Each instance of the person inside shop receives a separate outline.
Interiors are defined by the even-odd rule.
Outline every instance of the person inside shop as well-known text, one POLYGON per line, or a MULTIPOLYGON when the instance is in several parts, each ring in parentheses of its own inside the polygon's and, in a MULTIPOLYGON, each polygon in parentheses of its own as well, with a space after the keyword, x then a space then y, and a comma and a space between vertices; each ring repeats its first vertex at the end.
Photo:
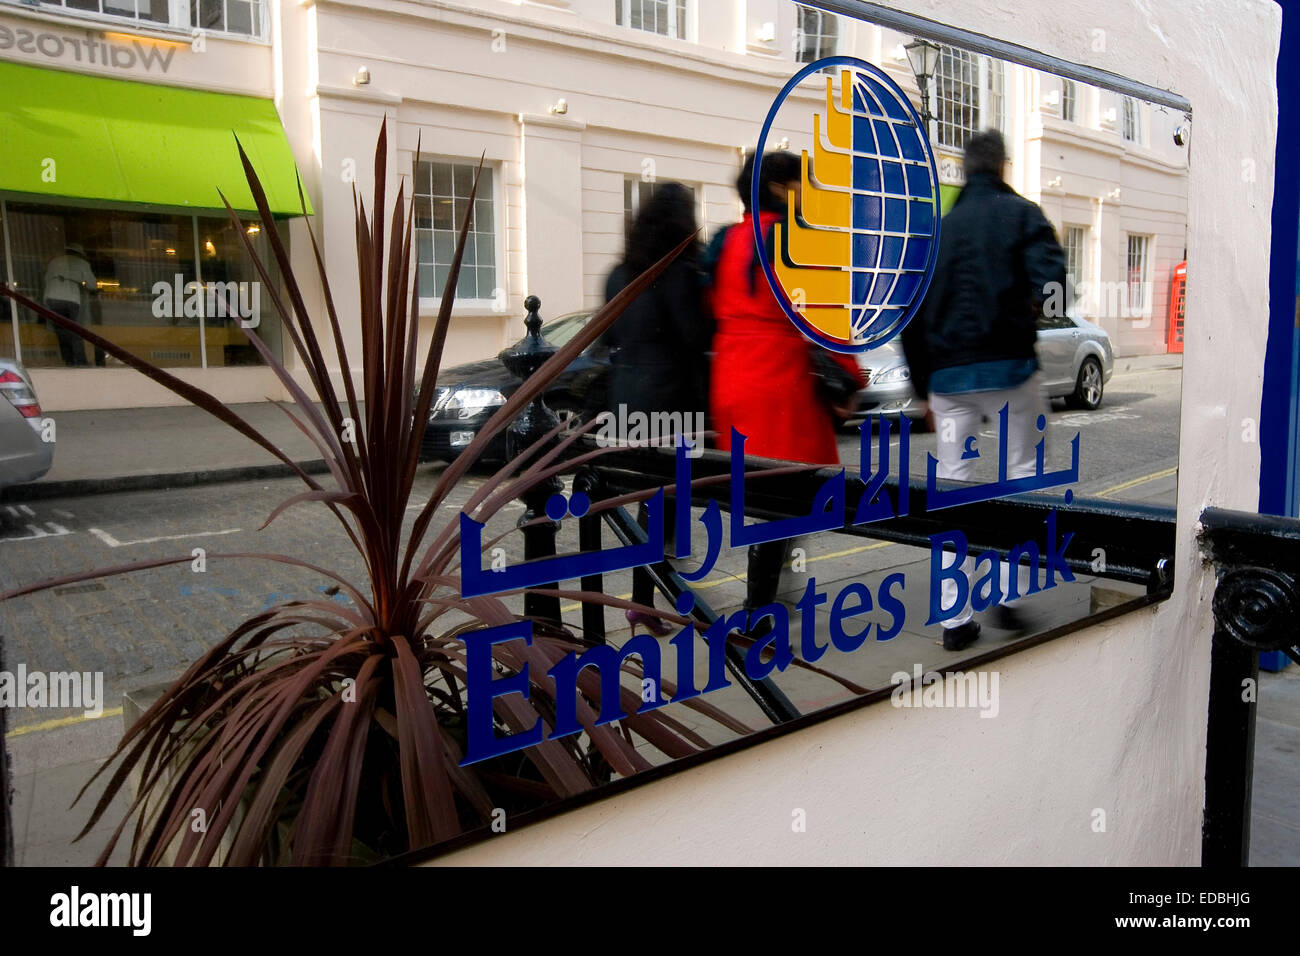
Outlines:
MULTIPOLYGON (((53 258, 46 267, 44 291, 45 304, 52 311, 71 321, 86 324, 81 320, 83 295, 88 296, 97 294, 97 281, 81 244, 69 243, 62 254, 53 258)), ((88 366, 85 342, 73 332, 60 328, 52 328, 59 342, 60 354, 64 365, 71 367, 88 366)), ((97 351, 97 364, 102 364, 101 353, 97 351)))

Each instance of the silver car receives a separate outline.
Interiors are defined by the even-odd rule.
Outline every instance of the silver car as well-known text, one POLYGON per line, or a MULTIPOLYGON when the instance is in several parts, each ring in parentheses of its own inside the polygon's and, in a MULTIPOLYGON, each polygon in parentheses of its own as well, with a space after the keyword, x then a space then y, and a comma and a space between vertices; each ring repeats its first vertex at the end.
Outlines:
POLYGON ((30 378, 24 369, 13 360, 0 358, 0 488, 36 480, 48 472, 52 464, 54 443, 42 441, 42 413, 30 378))
MULTIPOLYGON (((1105 385, 1113 373, 1114 356, 1108 332, 1080 317, 1068 316, 1039 319, 1036 347, 1042 376, 1049 398, 1064 398, 1067 406, 1091 410, 1101 405, 1105 385)), ((883 346, 857 356, 860 365, 868 375, 868 385, 858 393, 858 411, 863 416, 879 414, 904 414, 911 418, 922 418, 926 410, 926 402, 916 397, 912 389, 910 372, 899 339, 895 337, 883 346)))

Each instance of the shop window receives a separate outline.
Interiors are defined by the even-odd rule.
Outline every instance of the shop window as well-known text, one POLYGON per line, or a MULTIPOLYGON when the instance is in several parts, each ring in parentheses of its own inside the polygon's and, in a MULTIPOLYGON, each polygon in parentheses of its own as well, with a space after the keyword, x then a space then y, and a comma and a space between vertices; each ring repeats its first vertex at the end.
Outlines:
MULTIPOLYGON (((69 12, 163 24, 187 30, 197 28, 209 31, 261 38, 265 27, 264 6, 265 0, 193 0, 177 2, 173 0, 39 0, 40 5, 58 7, 69 12)), ((25 0, 17 0, 30 6, 25 0)))
POLYGON ((685 40, 687 15, 686 0, 615 0, 615 21, 617 25, 685 40))
MULTIPOLYGON (((419 296, 423 299, 440 299, 445 289, 460 227, 469 208, 469 196, 478 164, 441 161, 421 161, 417 163, 414 191, 418 253, 419 296)), ((491 167, 484 167, 480 178, 455 295, 456 300, 487 302, 497 299, 498 281, 498 223, 495 174, 491 167)))
MULTIPOLYGON (((280 357, 279 322, 233 223, 227 218, 7 202, 4 209, 11 281, 20 292, 73 319, 145 360, 164 367, 217 367, 262 363, 244 330, 251 330, 280 357)), ((10 345, 28 367, 114 365, 118 362, 68 335, 61 336, 40 317, 20 308, 10 345)), ((239 225, 274 278, 278 275, 263 224, 249 219, 239 225)))
POLYGON ((795 59, 801 63, 810 63, 823 58, 835 55, 838 41, 838 23, 835 15, 818 9, 798 4, 797 11, 797 27, 795 37, 795 59))

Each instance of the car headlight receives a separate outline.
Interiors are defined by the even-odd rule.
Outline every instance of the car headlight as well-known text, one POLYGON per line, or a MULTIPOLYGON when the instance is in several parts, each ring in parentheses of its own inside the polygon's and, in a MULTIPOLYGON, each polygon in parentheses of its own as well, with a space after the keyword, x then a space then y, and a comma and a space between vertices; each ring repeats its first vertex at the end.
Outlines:
POLYGON ((504 404, 505 398, 499 390, 486 388, 463 387, 450 390, 438 410, 444 418, 470 419, 490 408, 498 407, 504 404))
MULTIPOLYGON (((433 398, 430 408, 431 417, 441 411, 451 393, 452 389, 448 387, 435 387, 433 398)), ((418 388, 417 390, 417 399, 418 397, 418 388)))
POLYGON ((910 369, 905 364, 884 369, 878 372, 873 371, 870 376, 870 384, 885 384, 910 380, 910 369))

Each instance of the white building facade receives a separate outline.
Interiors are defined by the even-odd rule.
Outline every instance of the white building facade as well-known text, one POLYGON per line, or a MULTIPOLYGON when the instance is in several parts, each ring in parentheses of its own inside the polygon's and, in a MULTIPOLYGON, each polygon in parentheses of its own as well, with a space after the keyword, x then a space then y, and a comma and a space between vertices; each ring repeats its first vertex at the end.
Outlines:
MULTIPOLYGON (((625 222, 660 181, 680 181, 695 190, 701 224, 708 233, 739 218, 734 177, 778 89, 804 62, 847 53, 881 66, 921 106, 917 83, 901 47, 910 36, 784 0, 321 0, 296 5, 276 0, 231 0, 205 5, 154 3, 27 3, 0 1, 0 59, 32 67, 255 98, 273 104, 307 194, 351 347, 356 346, 353 188, 367 199, 373 190, 372 151, 381 122, 389 124, 389 189, 404 177, 416 205, 422 328, 430 335, 473 171, 481 153, 485 167, 447 348, 446 365, 490 356, 520 336, 523 297, 540 295, 545 319, 602 304, 605 277, 621 255, 625 222), (91 63, 89 39, 73 44, 79 30, 123 51, 91 63)), ((971 131, 997 125, 1009 138, 1012 185, 1043 205, 1067 248, 1083 314, 1107 328, 1120 355, 1165 351, 1170 278, 1185 249, 1187 152, 1171 135, 1184 118, 1035 71, 948 48, 929 87, 933 137, 944 182, 960 184, 960 148, 971 131)), ((172 399, 127 368, 63 368, 50 336, 14 312, 6 354, 22 350, 49 409, 160 404, 172 399), (89 390, 82 375, 100 378, 89 390)), ((283 394, 267 368, 234 352, 237 329, 220 336, 196 319, 187 346, 180 331, 140 333, 152 361, 172 365, 228 402, 283 394)), ((92 237, 91 263, 101 277, 101 312, 126 283, 119 242, 92 237)), ((137 262, 143 277, 201 270, 213 242, 222 257, 231 244, 206 236, 209 219, 196 220, 192 263, 137 262)), ((285 212, 279 224, 301 278, 315 277, 304 219, 285 212)), ((24 251, 16 225, 9 233, 10 260, 29 258, 27 286, 34 284, 40 255, 24 251)), ((92 197, 85 205, 119 212, 160 213, 159 208, 92 197)), ((6 205, 24 210, 32 197, 4 182, 6 205)), ((187 171, 199 196, 213 193, 201 167, 187 171)), ((324 320, 320 289, 307 280, 308 306, 324 320)), ((279 351, 278 321, 267 315, 263 337, 279 351)), ((136 313, 144 315, 145 285, 135 283, 136 313)), ((44 199, 76 208, 76 197, 44 199)))

